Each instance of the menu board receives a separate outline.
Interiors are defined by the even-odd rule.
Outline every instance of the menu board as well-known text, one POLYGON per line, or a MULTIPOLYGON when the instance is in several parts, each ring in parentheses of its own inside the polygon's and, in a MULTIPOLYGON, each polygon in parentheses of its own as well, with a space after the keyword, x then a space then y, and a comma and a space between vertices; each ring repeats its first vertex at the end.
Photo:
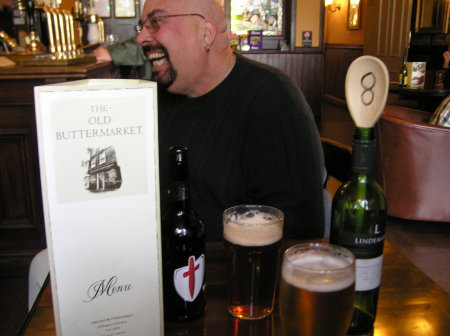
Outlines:
POLYGON ((116 336, 163 335, 162 285, 160 233, 157 116, 157 102, 156 83, 137 80, 101 80, 91 79, 36 87, 35 100, 40 166, 47 244, 49 253, 50 271, 57 335, 71 336, 88 335, 116 336))

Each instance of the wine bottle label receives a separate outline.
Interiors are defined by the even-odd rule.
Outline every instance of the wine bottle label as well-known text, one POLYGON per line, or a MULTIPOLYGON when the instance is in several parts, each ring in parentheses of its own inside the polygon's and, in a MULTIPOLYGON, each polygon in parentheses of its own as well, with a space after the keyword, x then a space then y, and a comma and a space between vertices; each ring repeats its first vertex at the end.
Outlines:
POLYGON ((377 226, 375 226, 375 235, 371 234, 365 234, 350 232, 344 232, 340 231, 336 233, 332 234, 332 238, 331 243, 345 247, 352 251, 356 259, 370 259, 375 258, 383 254, 384 238, 384 230, 378 230, 377 226))
POLYGON ((333 233, 331 243, 339 245, 349 249, 355 256, 356 260, 356 272, 355 291, 367 291, 379 287, 381 280, 381 274, 383 258, 384 234, 384 229, 379 229, 376 224, 374 231, 375 234, 365 234, 340 231, 333 233))
POLYGON ((191 302, 195 300, 203 286, 204 273, 205 269, 205 257, 203 253, 198 259, 195 259, 195 256, 190 256, 187 261, 187 265, 174 270, 173 277, 174 285, 178 295, 186 301, 191 302))
POLYGON ((356 272, 355 291, 368 291, 380 287, 383 258, 383 255, 378 256, 380 257, 369 259, 357 259, 355 264, 356 268, 356 272))

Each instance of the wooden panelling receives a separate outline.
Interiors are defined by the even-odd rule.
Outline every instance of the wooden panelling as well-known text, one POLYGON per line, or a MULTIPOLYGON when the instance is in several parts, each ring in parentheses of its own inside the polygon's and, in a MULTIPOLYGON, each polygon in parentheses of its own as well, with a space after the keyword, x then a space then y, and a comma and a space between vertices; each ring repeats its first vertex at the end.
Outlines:
POLYGON ((27 262, 31 256, 46 246, 41 190, 37 138, 34 103, 34 87, 39 85, 72 80, 98 77, 103 78, 111 77, 111 63, 92 63, 71 66, 37 67, 26 67, 4 68, 0 69, 0 270, 6 274, 11 274, 15 272, 16 263, 27 262))
POLYGON ((0 243, 0 254, 6 253, 14 255, 23 253, 27 251, 31 253, 45 247, 45 240, 43 220, 37 147, 32 89, 16 86, 16 80, 0 81, 0 91, 11 92, 4 104, 0 104, 0 243))
POLYGON ((413 0, 367 0, 367 11, 371 14, 367 16, 366 31, 364 47, 364 54, 373 55, 379 57, 387 66, 390 76, 391 81, 398 81, 398 72, 401 66, 404 52, 408 44, 409 34, 411 22, 412 8, 413 0))
POLYGON ((4 130, 0 129, 0 190, 2 190, 2 196, 0 200, 0 230, 9 229, 26 229, 33 228, 34 223, 31 203, 33 186, 29 182, 33 180, 30 174, 30 167, 27 165, 30 152, 28 146, 30 142, 28 129, 24 129, 12 130, 14 129, 4 130))
POLYGON ((295 81, 302 91, 305 97, 312 109, 316 122, 320 122, 322 94, 323 70, 323 54, 319 53, 313 53, 309 54, 303 53, 272 53, 257 53, 253 54, 245 54, 245 56, 254 60, 279 68, 288 74, 295 81))
POLYGON ((353 60, 354 60, 363 54, 363 49, 362 45, 333 45, 326 45, 325 52, 325 70, 324 93, 325 100, 332 103, 345 104, 345 78, 348 69, 353 60))

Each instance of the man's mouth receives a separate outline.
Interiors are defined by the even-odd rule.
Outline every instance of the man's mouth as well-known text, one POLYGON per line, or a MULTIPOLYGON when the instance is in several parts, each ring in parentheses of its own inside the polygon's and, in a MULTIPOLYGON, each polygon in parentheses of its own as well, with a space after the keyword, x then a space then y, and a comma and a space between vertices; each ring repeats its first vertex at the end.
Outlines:
POLYGON ((155 45, 153 46, 144 46, 143 51, 147 58, 151 64, 152 70, 152 79, 164 86, 169 87, 173 82, 176 78, 176 72, 171 65, 169 55, 167 51, 163 46, 159 45, 155 45))
POLYGON ((157 53, 152 53, 148 54, 148 58, 152 64, 152 66, 159 66, 163 64, 165 59, 166 59, 165 54, 161 52, 157 53))
POLYGON ((168 61, 167 53, 164 47, 157 45, 159 46, 147 46, 143 48, 144 53, 147 57, 147 59, 151 62, 152 66, 157 67, 163 65, 164 61, 168 61))

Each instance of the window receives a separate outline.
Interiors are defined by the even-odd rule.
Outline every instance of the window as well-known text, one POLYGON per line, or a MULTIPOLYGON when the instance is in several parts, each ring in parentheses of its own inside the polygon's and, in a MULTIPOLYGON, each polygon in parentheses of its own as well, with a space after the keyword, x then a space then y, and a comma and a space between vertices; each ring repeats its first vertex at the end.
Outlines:
POLYGON ((105 164, 107 160, 106 157, 106 152, 102 152, 99 156, 99 165, 101 165, 105 164))

